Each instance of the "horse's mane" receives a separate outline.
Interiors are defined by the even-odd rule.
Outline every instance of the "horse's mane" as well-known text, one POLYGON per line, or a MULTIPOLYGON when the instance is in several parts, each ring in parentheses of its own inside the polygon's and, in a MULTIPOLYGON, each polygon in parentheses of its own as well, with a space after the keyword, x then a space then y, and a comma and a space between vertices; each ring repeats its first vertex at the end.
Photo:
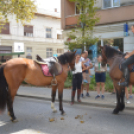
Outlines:
POLYGON ((107 58, 111 58, 115 56, 116 55, 118 55, 123 56, 123 52, 119 51, 114 48, 110 46, 105 45, 104 47, 105 49, 105 53, 107 58))
POLYGON ((63 65, 67 63, 69 63, 75 58, 75 54, 72 52, 67 52, 57 57, 60 63, 63 65))

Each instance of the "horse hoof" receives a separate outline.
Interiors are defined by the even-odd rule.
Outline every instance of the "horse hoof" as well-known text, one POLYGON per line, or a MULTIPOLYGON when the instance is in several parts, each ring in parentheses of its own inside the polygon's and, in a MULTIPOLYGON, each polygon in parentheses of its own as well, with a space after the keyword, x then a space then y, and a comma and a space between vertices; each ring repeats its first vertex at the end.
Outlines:
POLYGON ((125 107, 124 105, 118 110, 122 111, 126 108, 125 107))
POLYGON ((113 114, 118 114, 119 112, 119 110, 115 109, 113 110, 113 114))
POLYGON ((65 115, 67 114, 63 111, 62 110, 61 115, 65 116, 63 115, 65 115))
POLYGON ((10 120, 14 123, 19 122, 17 121, 19 120, 15 119, 10 120))
POLYGON ((57 112, 56 108, 54 111, 53 109, 53 113, 57 113, 57 112))

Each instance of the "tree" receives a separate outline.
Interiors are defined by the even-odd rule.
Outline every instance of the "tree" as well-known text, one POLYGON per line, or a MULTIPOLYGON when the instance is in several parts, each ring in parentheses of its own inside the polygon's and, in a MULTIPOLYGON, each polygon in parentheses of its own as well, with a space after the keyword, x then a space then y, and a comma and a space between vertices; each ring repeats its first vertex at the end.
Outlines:
POLYGON ((2 28, 3 23, 8 22, 8 16, 11 15, 15 15, 16 17, 16 21, 18 22, 20 21, 23 25, 25 22, 29 22, 33 19, 34 15, 35 11, 36 13, 36 7, 33 0, 0 0, 0 21, 1 19, 0 24, 2 28))
POLYGON ((98 38, 94 37, 93 36, 93 28, 98 21, 99 23, 99 18, 97 17, 96 12, 98 8, 94 6, 96 5, 95 4, 96 0, 69 0, 72 2, 76 2, 77 10, 78 10, 82 13, 80 13, 78 18, 78 22, 73 30, 67 34, 68 38, 68 39, 65 43, 66 46, 67 44, 70 50, 71 50, 75 48, 82 48, 83 50, 84 46, 88 46, 86 48, 90 46, 91 45, 95 44, 98 40, 98 38))

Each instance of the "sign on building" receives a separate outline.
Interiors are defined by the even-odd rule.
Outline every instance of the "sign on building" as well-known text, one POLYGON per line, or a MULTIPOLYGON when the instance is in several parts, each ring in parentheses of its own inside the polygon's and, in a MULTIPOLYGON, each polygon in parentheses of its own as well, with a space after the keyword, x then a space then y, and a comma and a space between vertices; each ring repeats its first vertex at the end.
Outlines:
POLYGON ((97 44, 90 46, 89 49, 90 50, 92 51, 92 57, 93 59, 97 57, 97 44))
POLYGON ((14 52, 24 52, 24 43, 20 42, 14 42, 14 52))

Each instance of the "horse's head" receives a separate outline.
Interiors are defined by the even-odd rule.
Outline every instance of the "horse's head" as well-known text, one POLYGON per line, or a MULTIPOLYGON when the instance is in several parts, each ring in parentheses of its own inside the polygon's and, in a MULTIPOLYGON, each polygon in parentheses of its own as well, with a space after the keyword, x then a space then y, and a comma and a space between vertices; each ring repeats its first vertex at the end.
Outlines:
POLYGON ((74 52, 67 52, 59 56, 58 57, 59 62, 63 65, 67 63, 68 63, 72 71, 76 70, 75 69, 75 55, 76 51, 74 52))
POLYGON ((108 63, 108 60, 113 59, 111 58, 122 56, 123 54, 121 51, 117 50, 113 47, 105 45, 106 46, 101 47, 103 46, 99 47, 101 48, 102 60, 102 64, 104 64, 108 63))
POLYGON ((68 62, 71 69, 73 72, 75 69, 75 55, 76 51, 74 52, 68 52, 68 56, 69 58, 68 62))

